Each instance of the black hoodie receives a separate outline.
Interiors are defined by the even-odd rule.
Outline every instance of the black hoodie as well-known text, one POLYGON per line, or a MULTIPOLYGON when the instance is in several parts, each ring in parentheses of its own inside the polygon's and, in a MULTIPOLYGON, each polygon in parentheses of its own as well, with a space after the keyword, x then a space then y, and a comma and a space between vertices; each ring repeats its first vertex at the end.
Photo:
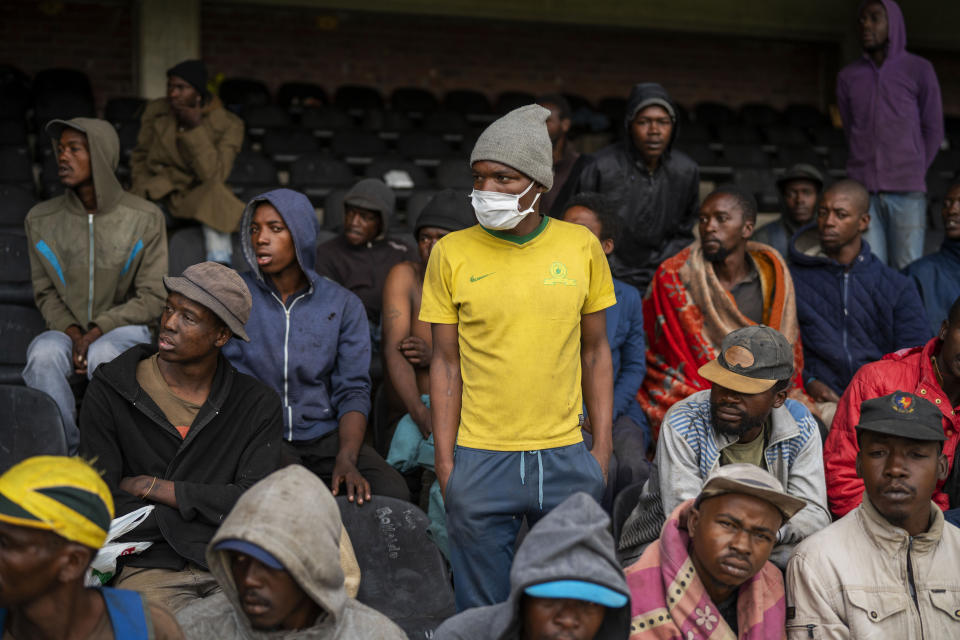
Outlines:
POLYGON ((679 128, 675 121, 669 144, 653 174, 647 170, 640 153, 633 144, 629 129, 638 106, 647 100, 658 99, 674 104, 662 86, 656 83, 642 83, 635 86, 629 98, 624 123, 627 135, 621 140, 588 157, 570 192, 574 194, 584 192, 600 192, 613 200, 624 226, 609 261, 614 276, 634 286, 644 293, 656 269, 662 261, 680 251, 693 241, 692 229, 698 217, 699 173, 697 164, 683 153, 672 149, 679 128))

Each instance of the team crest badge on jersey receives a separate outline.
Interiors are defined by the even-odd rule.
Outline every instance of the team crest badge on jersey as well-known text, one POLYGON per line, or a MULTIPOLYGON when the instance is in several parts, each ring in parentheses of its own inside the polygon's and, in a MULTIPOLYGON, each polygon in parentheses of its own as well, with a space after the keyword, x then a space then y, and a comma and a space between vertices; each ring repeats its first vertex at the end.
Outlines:
POLYGON ((550 267, 550 277, 544 280, 544 285, 555 285, 576 286, 576 279, 567 279, 567 266, 560 262, 553 262, 550 267))

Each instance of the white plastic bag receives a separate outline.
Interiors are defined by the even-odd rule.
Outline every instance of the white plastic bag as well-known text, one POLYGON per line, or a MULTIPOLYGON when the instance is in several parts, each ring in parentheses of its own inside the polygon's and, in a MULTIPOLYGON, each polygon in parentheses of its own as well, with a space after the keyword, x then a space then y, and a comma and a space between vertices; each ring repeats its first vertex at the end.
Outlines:
POLYGON ((86 586, 101 586, 106 585, 116 572, 117 561, 119 557, 142 552, 152 545, 151 541, 139 542, 111 542, 134 529, 142 523, 154 509, 154 505, 148 505, 117 518, 112 521, 108 533, 107 539, 96 555, 88 570, 85 582, 86 586))

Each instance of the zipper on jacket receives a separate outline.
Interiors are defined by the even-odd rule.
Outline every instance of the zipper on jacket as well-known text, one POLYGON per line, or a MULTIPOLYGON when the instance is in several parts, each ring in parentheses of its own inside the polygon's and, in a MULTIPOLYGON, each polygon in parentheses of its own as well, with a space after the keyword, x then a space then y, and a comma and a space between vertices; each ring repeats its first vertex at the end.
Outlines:
POLYGON ((89 261, 89 279, 88 294, 87 317, 87 325, 83 330, 87 329, 92 321, 92 313, 94 293, 95 257, 94 226, 94 214, 88 214, 89 261))
POLYGON ((843 275, 842 309, 843 315, 842 343, 848 367, 847 372, 849 377, 854 374, 852 360, 848 344, 848 324, 849 320, 848 297, 849 272, 845 271, 843 275))
POLYGON ((918 601, 918 595, 915 582, 912 561, 912 550, 913 536, 908 537, 907 559, 906 568, 908 585, 911 597, 914 603, 920 626, 920 638, 924 638, 923 627, 923 620, 918 601))
POLYGON ((293 300, 291 304, 288 308, 278 296, 271 291, 271 294, 283 308, 285 316, 285 323, 283 357, 283 405, 284 409, 287 413, 288 425, 288 433, 286 440, 292 440, 293 431, 292 418, 292 407, 289 406, 288 393, 288 347, 290 323, 290 316, 292 309, 298 300, 309 294, 309 292, 302 294, 293 300))

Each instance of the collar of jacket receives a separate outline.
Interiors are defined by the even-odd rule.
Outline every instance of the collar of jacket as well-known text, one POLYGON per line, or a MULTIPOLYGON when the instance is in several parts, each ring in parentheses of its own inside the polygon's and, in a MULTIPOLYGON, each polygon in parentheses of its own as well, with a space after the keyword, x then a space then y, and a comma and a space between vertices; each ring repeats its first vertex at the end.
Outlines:
MULTIPOLYGON (((136 367, 140 361, 153 355, 157 350, 150 345, 142 344, 127 350, 110 363, 98 368, 95 374, 127 401, 139 408, 156 421, 168 424, 158 406, 140 386, 136 379, 136 367), (148 406, 152 411, 147 411, 148 406)), ((229 396, 237 371, 221 353, 219 353, 217 367, 208 397, 202 406, 194 423, 197 427, 190 430, 184 444, 188 443, 199 429, 219 413, 229 396)))
MULTIPOLYGON (((778 443, 797 437, 800 433, 800 428, 788 409, 783 405, 772 410, 769 417, 770 429, 765 450, 778 443)), ((722 449, 738 441, 740 436, 732 436, 718 432, 711 424, 715 434, 718 448, 722 449)))
MULTIPOLYGON (((877 547, 884 553, 892 556, 901 553, 908 543, 910 536, 907 531, 888 522, 877 510, 864 490, 863 500, 858 510, 858 518, 867 535, 873 543, 877 547)), ((917 553, 924 554, 934 551, 942 536, 945 520, 942 512, 932 500, 930 504, 931 522, 927 531, 913 537, 912 547, 917 553)))
POLYGON ((941 247, 941 252, 948 255, 956 260, 960 260, 960 240, 944 239, 943 243, 941 247))

